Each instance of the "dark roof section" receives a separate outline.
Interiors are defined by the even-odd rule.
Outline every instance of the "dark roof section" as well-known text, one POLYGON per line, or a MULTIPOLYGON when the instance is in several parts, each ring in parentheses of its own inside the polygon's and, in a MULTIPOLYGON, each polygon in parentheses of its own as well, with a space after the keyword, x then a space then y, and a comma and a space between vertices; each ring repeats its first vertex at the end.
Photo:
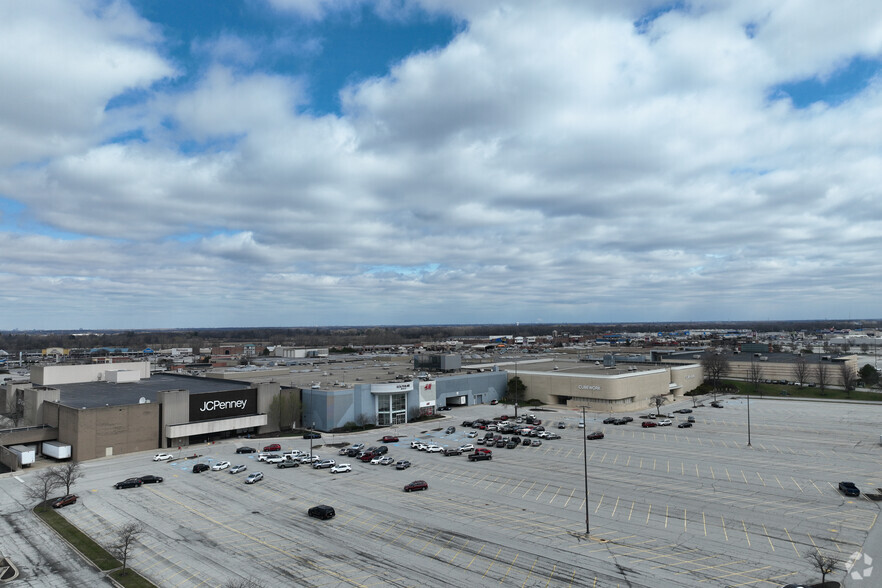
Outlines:
POLYGON ((75 408, 93 408, 107 405, 116 406, 138 404, 142 397, 152 403, 157 401, 159 391, 184 389, 196 394, 232 390, 248 389, 254 387, 247 382, 168 374, 155 374, 139 382, 114 384, 103 381, 52 386, 60 390, 60 404, 75 408))

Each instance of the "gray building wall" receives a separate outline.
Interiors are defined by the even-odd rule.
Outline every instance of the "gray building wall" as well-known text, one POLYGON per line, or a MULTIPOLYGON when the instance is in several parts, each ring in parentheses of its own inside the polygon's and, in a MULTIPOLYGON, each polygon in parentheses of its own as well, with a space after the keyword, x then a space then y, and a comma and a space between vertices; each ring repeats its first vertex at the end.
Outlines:
POLYGON ((447 397, 467 395, 467 405, 485 404, 493 400, 500 400, 504 395, 506 389, 508 374, 502 370, 494 372, 471 373, 440 378, 436 380, 436 398, 437 406, 445 406, 447 397))

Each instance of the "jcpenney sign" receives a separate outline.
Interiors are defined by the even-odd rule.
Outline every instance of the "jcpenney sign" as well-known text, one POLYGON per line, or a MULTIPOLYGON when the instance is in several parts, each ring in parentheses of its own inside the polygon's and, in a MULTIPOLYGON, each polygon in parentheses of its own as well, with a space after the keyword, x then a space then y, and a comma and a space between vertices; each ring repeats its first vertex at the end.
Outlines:
POLYGON ((189 410, 190 421, 208 420, 235 417, 256 414, 256 390, 252 389, 239 390, 190 395, 189 410))

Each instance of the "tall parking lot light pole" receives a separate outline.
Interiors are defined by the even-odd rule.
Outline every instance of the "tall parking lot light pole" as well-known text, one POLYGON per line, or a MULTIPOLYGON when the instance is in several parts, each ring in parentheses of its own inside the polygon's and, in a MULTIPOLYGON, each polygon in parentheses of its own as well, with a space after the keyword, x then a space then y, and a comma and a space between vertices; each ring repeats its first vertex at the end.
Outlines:
POLYGON ((313 452, 313 435, 315 428, 315 423, 313 422, 311 427, 309 436, 310 438, 310 461, 312 464, 313 452))
POLYGON ((516 374, 514 382, 514 414, 516 420, 518 416, 518 390, 519 386, 518 373, 518 363, 515 359, 515 370, 516 374))
MULTIPOLYGON (((583 437, 583 448, 584 470, 585 503, 586 529, 586 535, 590 534, 589 514, 588 491, 587 460, 587 438, 586 429, 582 429, 581 433, 583 437)), ((585 408, 583 405, 582 410, 582 421, 584 424, 586 417, 585 408)))

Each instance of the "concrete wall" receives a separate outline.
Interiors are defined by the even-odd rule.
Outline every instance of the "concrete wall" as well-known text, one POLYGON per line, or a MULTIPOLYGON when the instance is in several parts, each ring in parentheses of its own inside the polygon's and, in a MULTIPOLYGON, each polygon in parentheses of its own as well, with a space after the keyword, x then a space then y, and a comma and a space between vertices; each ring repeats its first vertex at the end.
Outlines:
POLYGON ((437 406, 445 406, 447 397, 466 395, 469 406, 481 403, 487 404, 492 400, 499 400, 506 394, 508 375, 504 370, 495 372, 472 373, 440 378, 435 381, 437 406))
POLYGON ((121 363, 101 364, 37 366, 30 368, 31 380, 35 385, 50 386, 65 384, 99 381, 106 380, 106 371, 131 370, 136 371, 143 380, 150 377, 150 362, 119 362, 121 363))
MULTIPOLYGON (((536 372, 519 370, 518 375, 526 386, 525 395, 527 399, 537 399, 546 404, 559 404, 564 399, 567 406, 574 407, 586 406, 590 410, 598 412, 620 412, 644 409, 648 407, 650 397, 658 395, 670 395, 671 373, 666 367, 660 369, 606 375, 592 374, 575 374, 556 372, 536 372)), ((510 377, 515 375, 511 372, 507 372, 510 377)))
POLYGON ((160 413, 160 405, 156 403, 77 409, 57 404, 59 425, 58 441, 72 445, 72 460, 77 461, 140 451, 157 449, 163 446, 159 427, 160 413))

